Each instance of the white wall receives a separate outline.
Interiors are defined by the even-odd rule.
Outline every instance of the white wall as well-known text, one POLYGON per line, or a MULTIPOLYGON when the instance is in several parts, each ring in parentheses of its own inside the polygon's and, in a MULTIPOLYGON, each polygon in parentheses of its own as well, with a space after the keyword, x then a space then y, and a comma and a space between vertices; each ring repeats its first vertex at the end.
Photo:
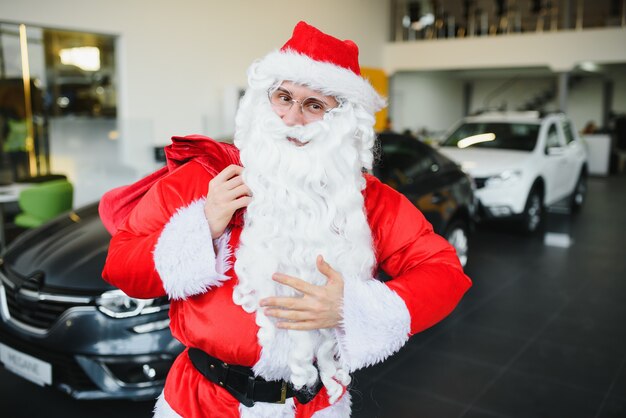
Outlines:
POLYGON ((509 77, 499 77, 481 78, 470 80, 473 87, 473 91, 472 98, 470 102, 470 114, 488 108, 499 108, 503 107, 509 110, 514 110, 532 100, 535 96, 556 85, 556 78, 541 77, 523 78, 519 77, 514 79, 513 71, 509 77))
MULTIPOLYGON (((572 120, 577 130, 581 130, 589 121, 594 121, 597 126, 601 126, 603 122, 604 77, 610 78, 614 84, 612 107, 613 111, 620 113, 626 113, 626 70, 626 65, 620 71, 607 72, 602 75, 589 75, 582 78, 570 87, 566 104, 566 111, 572 120)), ((485 98, 500 86, 507 82, 510 78, 473 79, 472 83, 473 87, 473 95, 470 108, 472 112, 482 109, 487 104, 496 107, 505 103, 508 110, 513 110, 538 94, 556 85, 557 80, 555 75, 550 77, 543 77, 521 78, 500 94, 496 95, 489 103, 485 103, 485 98)), ((558 110, 558 104, 553 100, 546 105, 546 110, 558 110)))
POLYGON ((452 78, 444 73, 422 72, 396 73, 390 81, 390 110, 395 130, 402 131, 407 128, 414 132, 423 129, 430 131, 443 131, 463 116, 463 81, 452 78))
POLYGON ((0 20, 48 27, 118 35, 118 115, 122 156, 125 163, 144 173, 153 169, 152 146, 168 143, 170 135, 200 133, 221 137, 232 134, 232 126, 226 126, 222 112, 223 96, 236 87, 245 86, 245 71, 252 61, 281 46, 290 37, 292 28, 298 20, 304 20, 339 38, 355 40, 361 49, 361 64, 365 66, 382 67, 382 50, 388 34, 388 0, 318 0, 314 2, 302 0, 230 0, 226 1, 190 0, 169 1, 155 0, 111 0, 105 1, 63 0, 32 0, 4 1, 0 3, 0 20))

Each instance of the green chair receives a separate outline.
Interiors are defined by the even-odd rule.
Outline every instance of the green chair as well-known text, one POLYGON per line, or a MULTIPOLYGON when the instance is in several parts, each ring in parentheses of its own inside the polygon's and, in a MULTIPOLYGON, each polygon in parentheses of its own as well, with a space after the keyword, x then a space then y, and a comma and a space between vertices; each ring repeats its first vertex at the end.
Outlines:
POLYGON ((69 181, 61 179, 38 184, 21 191, 18 200, 18 204, 22 212, 16 215, 14 222, 17 226, 25 228, 34 228, 63 213, 72 209, 73 199, 73 186, 69 181))

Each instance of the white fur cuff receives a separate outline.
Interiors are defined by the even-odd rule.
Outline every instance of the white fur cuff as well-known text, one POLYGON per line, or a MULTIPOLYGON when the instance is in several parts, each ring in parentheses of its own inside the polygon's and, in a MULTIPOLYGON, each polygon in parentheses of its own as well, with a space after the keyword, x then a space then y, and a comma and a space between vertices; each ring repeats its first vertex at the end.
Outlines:
POLYGON ((357 279, 344 281, 343 319, 341 326, 336 329, 341 361, 346 369, 351 372, 380 362, 399 350, 409 338, 411 320, 409 312, 403 300, 383 283, 374 279, 364 281, 357 279))
POLYGON ((349 418, 351 414, 351 397, 349 392, 345 392, 343 396, 335 403, 331 405, 324 409, 318 411, 313 414, 312 418, 349 418))
POLYGON ((177 211, 163 229, 153 252, 154 261, 156 269, 159 274, 166 292, 171 299, 183 299, 187 297, 205 292, 209 287, 221 285, 228 277, 223 274, 229 269, 228 262, 230 251, 228 244, 230 235, 226 233, 215 242, 217 250, 217 258, 208 223, 204 213, 204 199, 200 199, 177 211))

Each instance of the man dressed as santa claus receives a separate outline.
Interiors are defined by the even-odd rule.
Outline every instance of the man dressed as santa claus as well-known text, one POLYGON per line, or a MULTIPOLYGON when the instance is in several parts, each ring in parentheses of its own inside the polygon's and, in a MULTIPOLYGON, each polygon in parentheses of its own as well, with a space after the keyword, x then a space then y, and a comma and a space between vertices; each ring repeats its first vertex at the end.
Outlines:
POLYGON ((186 347, 173 364, 155 410, 155 417, 350 417, 350 373, 384 360, 402 347, 411 335, 432 326, 451 312, 470 285, 452 247, 434 232, 423 216, 406 198, 366 173, 373 166, 374 115, 385 103, 360 73, 357 46, 351 41, 340 41, 301 21, 295 28, 291 39, 281 48, 253 64, 248 71, 249 86, 236 115, 235 147, 196 136, 177 138, 188 143, 200 141, 202 152, 162 176, 124 217, 112 239, 104 272, 105 279, 133 297, 152 298, 167 295, 170 299, 171 331, 186 347), (376 278, 379 268, 392 278, 384 283, 376 278))

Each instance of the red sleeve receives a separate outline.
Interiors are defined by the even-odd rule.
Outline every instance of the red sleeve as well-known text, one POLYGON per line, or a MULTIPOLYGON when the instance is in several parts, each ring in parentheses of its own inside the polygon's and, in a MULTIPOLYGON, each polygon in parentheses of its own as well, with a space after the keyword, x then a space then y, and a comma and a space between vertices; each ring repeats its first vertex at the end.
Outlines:
POLYGON ((103 279, 122 290, 131 297, 146 298, 160 297, 165 295, 162 281, 155 267, 153 252, 165 226, 170 220, 177 210, 206 195, 208 188, 209 175, 201 165, 193 161, 179 168, 157 182, 143 197, 125 220, 111 240, 103 273, 103 279))
POLYGON ((414 334, 432 326, 447 316, 456 306, 463 295, 471 285, 471 281, 464 273, 453 247, 442 237, 436 234, 423 215, 406 197, 375 179, 369 178, 366 198, 366 203, 379 265, 392 278, 386 284, 391 290, 395 291, 405 303, 411 318, 410 333, 414 334))

